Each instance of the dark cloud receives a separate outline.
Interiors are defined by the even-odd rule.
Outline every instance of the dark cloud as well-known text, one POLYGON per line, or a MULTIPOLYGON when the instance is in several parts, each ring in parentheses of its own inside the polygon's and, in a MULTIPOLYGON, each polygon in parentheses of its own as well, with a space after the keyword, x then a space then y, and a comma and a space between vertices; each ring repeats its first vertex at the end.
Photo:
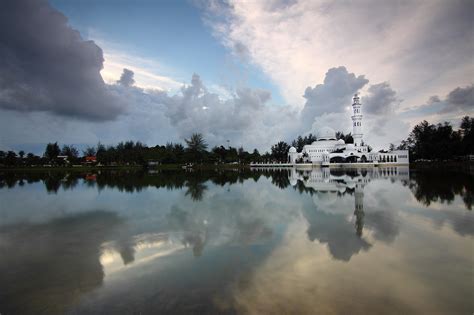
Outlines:
POLYGON ((368 89, 368 95, 362 98, 363 110, 364 113, 378 115, 384 115, 388 114, 393 113, 400 103, 401 102, 397 97, 397 93, 390 86, 389 82, 384 82, 379 84, 371 85, 368 89))
POLYGON ((443 110, 443 112, 459 111, 463 111, 472 110, 474 107, 474 84, 464 87, 458 87, 453 90, 448 94, 446 99, 447 105, 443 110))
POLYGON ((474 115, 474 84, 466 87, 457 87, 450 92, 448 94, 444 100, 437 96, 431 96, 424 104, 403 112, 403 116, 408 117, 418 117, 422 119, 429 115, 441 115, 441 121, 446 119, 446 114, 451 114, 474 115))
POLYGON ((432 104, 441 102, 440 98, 438 97, 440 96, 435 95, 433 96, 431 96, 428 101, 428 104, 432 104))
POLYGON ((124 68, 120 78, 117 82, 117 84, 127 87, 128 87, 132 86, 135 82, 134 77, 134 72, 128 69, 124 68))
POLYGON ((311 123, 315 117, 326 113, 339 112, 343 112, 345 107, 351 104, 351 98, 355 92, 356 92, 369 82, 363 75, 357 76, 353 73, 349 73, 345 67, 341 66, 341 67, 329 69, 325 76, 324 83, 316 85, 315 88, 307 87, 303 96, 307 99, 301 115, 303 123, 311 125, 311 123))
POLYGON ((90 120, 108 120, 116 118, 124 109, 108 89, 100 74, 103 64, 103 56, 101 48, 91 41, 84 41, 78 32, 67 25, 67 18, 61 13, 54 9, 45 0, 7 0, 0 3, 0 108, 21 111, 47 111, 55 114, 90 120))

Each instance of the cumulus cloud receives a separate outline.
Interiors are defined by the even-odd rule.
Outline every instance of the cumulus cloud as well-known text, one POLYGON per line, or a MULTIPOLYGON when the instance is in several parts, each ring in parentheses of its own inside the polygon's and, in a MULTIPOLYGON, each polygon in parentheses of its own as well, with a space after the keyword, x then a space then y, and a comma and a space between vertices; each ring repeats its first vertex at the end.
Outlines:
POLYGON ((0 108, 18 111, 45 111, 64 116, 97 121, 110 120, 115 118, 124 111, 123 104, 109 91, 100 74, 103 63, 103 56, 101 48, 91 41, 84 41, 77 31, 68 26, 67 19, 64 15, 53 8, 45 0, 27 0, 13 1, 2 1, 0 8, 0 108))
POLYGON ((182 87, 180 95, 167 96, 161 100, 166 105, 166 115, 177 130, 181 138, 187 137, 194 132, 201 132, 207 137, 211 143, 222 144, 230 139, 234 146, 246 145, 250 144, 261 148, 263 143, 267 146, 276 139, 282 139, 286 140, 295 120, 296 112, 287 106, 277 107, 271 106, 267 103, 271 98, 271 92, 262 89, 240 88, 228 99, 224 100, 214 93, 209 92, 198 75, 194 73, 190 85, 182 87), (281 125, 276 124, 277 120, 281 125))
POLYGON ((439 1, 386 1, 366 0, 353 2, 313 1, 298 0, 290 1, 244 1, 230 0, 223 3, 212 0, 210 5, 204 6, 205 18, 218 38, 230 51, 239 51, 245 46, 249 60, 273 80, 289 104, 296 105, 301 103, 301 92, 309 82, 321 82, 329 68, 342 64, 353 71, 364 74, 375 82, 389 81, 401 97, 410 105, 414 101, 419 101, 420 93, 427 95, 438 93, 448 86, 467 84, 474 75, 474 66, 472 62, 474 34, 473 30, 474 12, 474 2, 467 0, 439 1))
MULTIPOLYGON (((288 106, 272 106, 268 102, 271 98, 271 92, 261 89, 241 88, 225 99, 210 91, 198 75, 194 74, 189 85, 183 86, 179 93, 173 95, 163 91, 157 90, 144 89, 134 86, 127 87, 120 85, 110 86, 114 93, 129 103, 130 113, 122 118, 120 122, 114 123, 124 126, 118 129, 124 129, 136 139, 152 144, 170 141, 181 141, 196 132, 202 133, 211 146, 226 144, 228 139, 233 147, 242 146, 248 149, 254 148, 267 149, 278 139, 289 141, 288 135, 292 134, 297 117, 297 112, 288 106)), ((116 128, 106 128, 115 130, 116 128)))
POLYGON ((378 115, 383 115, 390 114, 394 113, 401 101, 402 100, 398 99, 396 91, 393 90, 388 82, 384 82, 377 84, 371 85, 368 89, 368 94, 361 100, 364 105, 364 113, 378 115))
POLYGON ((352 132, 352 124, 351 120, 352 112, 352 97, 356 92, 361 91, 363 96, 361 100, 364 117, 363 124, 364 140, 374 148, 386 148, 390 142, 398 143, 408 134, 409 124, 403 121, 398 116, 399 108, 402 101, 396 92, 388 82, 369 85, 369 80, 363 75, 357 75, 348 71, 344 66, 332 68, 327 71, 324 81, 313 88, 308 87, 304 95, 306 102, 300 114, 298 133, 317 133, 322 126, 328 126, 336 130, 346 133, 352 132))
POLYGON ((304 95, 306 102, 301 114, 302 120, 306 125, 310 125, 314 118, 323 114, 338 112, 343 112, 347 106, 351 105, 351 97, 360 89, 366 85, 369 81, 362 75, 357 76, 353 73, 349 73, 345 67, 342 66, 337 68, 332 68, 328 70, 322 84, 318 84, 314 88, 308 87, 306 89, 304 95))
MULTIPOLYGON (((61 141, 91 143, 99 140, 114 142, 126 139, 140 140, 151 144, 182 140, 194 132, 202 132, 211 145, 220 145, 230 140, 231 145, 267 149, 278 140, 290 141, 298 134, 316 130, 324 125, 346 132, 351 132, 351 98, 356 91, 368 89, 363 99, 364 127, 368 142, 375 146, 399 139, 389 139, 393 132, 386 133, 384 129, 397 130, 396 137, 401 137, 399 131, 408 126, 395 117, 401 101, 398 93, 386 82, 370 85, 364 71, 353 71, 361 68, 357 66, 349 67, 350 71, 344 66, 325 68, 324 77, 319 76, 323 64, 318 64, 317 71, 313 71, 314 52, 308 60, 306 45, 297 44, 304 32, 295 31, 295 41, 290 45, 273 45, 283 49, 274 52, 276 56, 267 55, 263 58, 259 49, 267 47, 254 40, 264 40, 251 29, 248 38, 241 33, 243 25, 254 21, 226 20, 225 29, 232 31, 224 41, 238 57, 261 65, 265 71, 285 89, 303 96, 304 105, 300 111, 298 106, 278 106, 270 103, 272 94, 264 89, 242 87, 230 92, 225 98, 206 87, 199 75, 194 74, 189 85, 185 85, 174 95, 159 89, 144 89, 135 85, 135 74, 142 72, 132 67, 123 69, 118 81, 116 75, 111 84, 105 84, 100 74, 104 62, 101 48, 91 41, 84 41, 78 32, 68 26, 66 17, 54 9, 45 1, 22 0, 2 2, 0 13, 0 108, 11 110, 3 116, 2 134, 7 134, 10 140, 2 140, 4 146, 9 146, 11 141, 32 141, 44 135, 44 142, 52 141, 51 136, 57 137, 57 130, 69 130, 61 141), (64 122, 54 116, 79 118, 90 122, 113 120, 125 111, 125 103, 128 115, 123 115, 119 121, 107 122, 100 126, 93 123, 80 125, 71 120, 64 122), (11 126, 20 123, 22 131, 15 132, 11 126), (49 121, 48 126, 41 127, 41 119, 49 121), (309 82, 322 82, 312 87, 306 87, 309 82), (303 69, 311 70, 301 77, 303 69), (23 117, 17 113, 30 113, 23 117)), ((308 19, 305 8, 312 14, 321 9, 320 5, 305 4, 296 1, 282 5, 257 6, 255 13, 261 22, 268 18, 279 29, 293 29, 300 19, 308 19), (278 21, 266 15, 277 8, 279 17, 278 21)), ((453 89, 444 100, 432 96, 427 105, 436 104, 439 113, 466 112, 472 107, 474 85, 453 89)), ((248 11, 248 7, 241 3, 225 8, 234 17, 241 14, 233 9, 248 11)), ((278 42, 281 33, 267 32, 269 43, 278 42)), ((329 20, 320 25, 333 25, 329 20)), ((311 40, 307 46, 315 48, 311 40)), ((346 60, 351 65, 352 56, 346 60)))
POLYGON ((132 86, 135 82, 134 77, 134 72, 126 68, 124 68, 120 78, 117 82, 117 84, 127 87, 128 87, 132 86))

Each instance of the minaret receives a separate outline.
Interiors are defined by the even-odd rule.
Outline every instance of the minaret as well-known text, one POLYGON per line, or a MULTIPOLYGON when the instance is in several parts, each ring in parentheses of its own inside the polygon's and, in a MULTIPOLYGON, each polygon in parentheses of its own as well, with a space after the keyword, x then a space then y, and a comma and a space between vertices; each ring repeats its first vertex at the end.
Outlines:
POLYGON ((361 146, 363 141, 362 140, 363 133, 362 132, 362 116, 360 99, 358 95, 358 93, 356 93, 353 98, 353 105, 352 103, 353 111, 353 116, 351 117, 353 122, 353 131, 352 135, 354 140, 354 145, 357 146, 361 146))

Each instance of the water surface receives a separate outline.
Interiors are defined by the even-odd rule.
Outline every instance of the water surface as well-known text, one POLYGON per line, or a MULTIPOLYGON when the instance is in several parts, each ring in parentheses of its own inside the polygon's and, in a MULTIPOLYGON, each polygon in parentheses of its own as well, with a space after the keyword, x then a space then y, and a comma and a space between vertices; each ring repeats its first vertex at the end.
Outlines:
POLYGON ((99 172, 94 173, 30 172, 20 173, 0 172, 0 314, 295 314, 471 314, 474 310, 474 217, 472 211, 474 180, 473 171, 410 171, 405 167, 368 169, 258 170, 223 171, 99 172))

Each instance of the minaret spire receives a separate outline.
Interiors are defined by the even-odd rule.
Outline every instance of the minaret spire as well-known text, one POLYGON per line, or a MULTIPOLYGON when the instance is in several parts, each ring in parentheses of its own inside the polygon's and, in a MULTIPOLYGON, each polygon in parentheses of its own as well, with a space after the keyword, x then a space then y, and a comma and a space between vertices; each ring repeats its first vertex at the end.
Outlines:
POLYGON ((352 103, 353 111, 353 116, 351 117, 353 122, 353 134, 352 134, 354 141, 355 146, 361 146, 363 142, 362 139, 363 134, 362 129, 362 120, 363 116, 361 110, 361 105, 359 95, 360 94, 356 93, 353 98, 353 105, 352 103))

